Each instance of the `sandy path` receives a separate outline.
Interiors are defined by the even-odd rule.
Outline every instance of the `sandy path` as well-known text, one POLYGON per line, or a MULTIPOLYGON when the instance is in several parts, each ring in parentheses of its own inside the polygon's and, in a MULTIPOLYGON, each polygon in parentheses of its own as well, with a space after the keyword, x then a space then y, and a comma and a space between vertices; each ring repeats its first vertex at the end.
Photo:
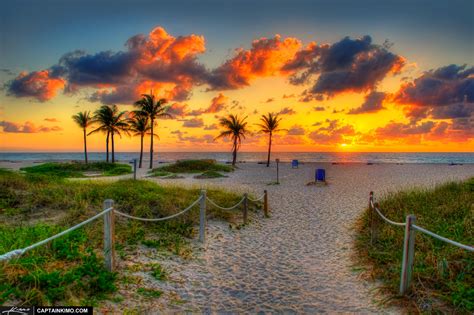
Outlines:
MULTIPOLYGON (((269 182, 274 181, 275 169, 253 164, 245 164, 229 178, 203 181, 189 178, 177 180, 155 180, 161 183, 168 183, 201 186, 210 185, 238 191, 249 191, 259 196, 265 188, 269 191, 272 215, 270 219, 260 219, 240 231, 229 230, 226 224, 212 222, 208 228, 208 240, 205 248, 194 261, 162 261, 171 274, 171 280, 164 283, 153 282, 147 284, 176 294, 182 302, 159 306, 166 309, 214 312, 287 312, 291 313, 338 312, 351 312, 374 313, 382 311, 374 304, 373 285, 359 279, 357 273, 352 271, 350 258, 353 238, 352 224, 367 204, 368 191, 374 190, 378 196, 387 191, 409 186, 422 185, 426 186, 452 179, 462 179, 474 175, 474 165, 453 166, 439 165, 347 165, 311 164, 303 165, 298 169, 291 169, 288 164, 282 165, 280 170, 281 186, 267 186, 269 182), (305 186, 312 178, 316 167, 326 167, 329 187, 305 186)), ((142 305, 143 309, 154 310, 153 306, 142 305)))

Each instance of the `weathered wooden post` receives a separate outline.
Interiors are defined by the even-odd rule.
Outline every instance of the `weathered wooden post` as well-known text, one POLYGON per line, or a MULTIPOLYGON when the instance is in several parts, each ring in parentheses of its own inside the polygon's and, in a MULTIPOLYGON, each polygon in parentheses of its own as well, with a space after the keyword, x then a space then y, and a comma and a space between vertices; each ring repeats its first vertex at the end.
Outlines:
POLYGON ((244 195, 244 199, 243 216, 243 222, 245 226, 247 224, 248 208, 248 195, 246 192, 244 195))
POLYGON ((267 190, 264 190, 264 213, 265 217, 269 217, 268 208, 268 195, 267 190))
POLYGON ((199 241, 202 243, 206 242, 205 241, 206 218, 206 190, 201 190, 200 210, 200 220, 199 237, 199 241))
POLYGON ((374 216, 373 212, 374 210, 372 206, 373 202, 373 192, 372 190, 369 194, 369 216, 370 234, 370 244, 373 245, 373 214, 374 216))
POLYGON ((416 217, 413 215, 408 215, 406 218, 405 234, 404 241, 403 253, 401 273, 400 286, 400 295, 404 295, 408 291, 410 284, 412 275, 414 258, 415 231, 412 227, 416 220, 416 217))
MULTIPOLYGON (((114 211, 113 209, 104 214, 104 250, 105 266, 107 270, 111 272, 114 271, 115 263, 114 235, 114 211)), ((105 200, 103 205, 104 209, 108 209, 114 206, 114 201, 110 199, 105 200)))

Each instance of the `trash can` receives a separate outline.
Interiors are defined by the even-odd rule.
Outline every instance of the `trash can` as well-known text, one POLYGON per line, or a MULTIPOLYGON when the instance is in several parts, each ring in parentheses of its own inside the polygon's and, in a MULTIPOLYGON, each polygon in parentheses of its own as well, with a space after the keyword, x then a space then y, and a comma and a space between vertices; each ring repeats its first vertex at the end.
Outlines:
POLYGON ((292 167, 293 168, 298 168, 299 162, 298 160, 292 160, 292 165, 291 163, 292 167))
POLYGON ((325 182, 325 169, 317 169, 316 172, 316 182, 322 181, 320 182, 325 182))

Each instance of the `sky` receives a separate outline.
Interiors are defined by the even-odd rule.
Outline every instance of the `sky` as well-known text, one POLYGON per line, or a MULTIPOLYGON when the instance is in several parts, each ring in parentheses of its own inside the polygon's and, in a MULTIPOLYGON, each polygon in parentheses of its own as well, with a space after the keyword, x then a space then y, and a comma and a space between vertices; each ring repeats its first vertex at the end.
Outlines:
MULTIPOLYGON (((80 111, 95 111, 102 105, 117 104, 122 111, 134 110, 133 104, 145 92, 167 99, 173 118, 159 120, 156 129, 160 138, 155 144, 155 151, 229 151, 231 145, 225 140, 214 140, 219 133, 218 119, 232 113, 246 118, 250 132, 242 146, 242 151, 266 151, 268 139, 256 126, 262 114, 279 113, 283 130, 274 135, 273 146, 274 151, 441 152, 474 152, 474 2, 470 0, 362 1, 337 0, 329 1, 208 1, 132 1, 20 0, 0 2, 0 150, 5 152, 22 151, 82 151, 82 132, 70 117, 80 111)), ((116 151, 138 151, 140 138, 125 135, 116 141, 116 151)), ((105 151, 105 135, 92 134, 87 138, 89 151, 105 151)))

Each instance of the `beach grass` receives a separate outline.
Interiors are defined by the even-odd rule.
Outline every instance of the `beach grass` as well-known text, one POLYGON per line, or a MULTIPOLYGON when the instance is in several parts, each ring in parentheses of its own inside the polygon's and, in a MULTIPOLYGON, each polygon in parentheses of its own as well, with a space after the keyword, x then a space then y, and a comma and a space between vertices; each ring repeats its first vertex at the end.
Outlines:
POLYGON ((86 173, 96 173, 102 176, 114 176, 128 174, 132 172, 132 169, 130 165, 117 163, 95 162, 88 163, 76 162, 51 162, 33 166, 21 168, 21 170, 29 174, 36 174, 66 178, 75 178, 86 177, 86 173))
MULTIPOLYGON (((200 189, 186 189, 178 187, 163 187, 149 181, 141 180, 122 180, 113 182, 93 181, 71 181, 62 177, 33 173, 20 174, 16 172, 0 170, 0 254, 19 248, 25 247, 55 234, 88 218, 101 211, 105 199, 114 199, 117 210, 139 217, 158 217, 171 215, 186 207, 199 197, 200 189)), ((103 220, 99 219, 87 225, 47 244, 24 254, 7 262, 0 263, 0 305, 7 303, 30 305, 50 305, 54 304, 75 305, 95 305, 99 299, 111 297, 124 278, 119 274, 111 273, 104 269, 102 252, 103 220)), ((120 259, 126 259, 142 246, 155 248, 160 251, 188 259, 193 256, 189 240, 197 234, 196 225, 199 221, 199 207, 195 206, 191 211, 172 220, 155 223, 133 221, 120 217, 116 217, 115 237, 117 254, 120 259)), ((219 190, 209 189, 207 195, 225 208, 240 201, 241 196, 219 190)), ((240 215, 234 211, 220 210, 212 207, 207 210, 207 217, 233 222, 240 215)), ((153 277, 165 280, 167 273, 165 269, 154 266, 153 277)))
POLYGON ((223 172, 231 172, 235 169, 232 166, 220 164, 214 160, 210 159, 204 159, 200 160, 180 160, 175 163, 157 168, 152 171, 160 172, 183 173, 199 173, 208 171, 223 172))
POLYGON ((226 177, 226 176, 216 171, 212 171, 206 171, 199 175, 196 175, 195 178, 202 179, 206 179, 219 178, 226 177))
MULTIPOLYGON (((474 260, 473 253, 438 240, 432 237, 418 232, 416 236, 414 265, 411 289, 406 297, 398 297, 404 233, 404 228, 387 224, 375 215, 376 221, 374 245, 370 245, 370 216, 368 208, 357 224, 358 236, 356 242, 357 255, 360 262, 369 266, 368 272, 372 277, 383 281, 383 288, 389 295, 389 300, 399 302, 415 312, 466 313, 474 312, 474 260)), ((435 233, 464 244, 474 245, 474 178, 464 182, 453 182, 438 186, 432 189, 415 189, 393 193, 382 198, 379 202, 382 213, 393 221, 404 222, 407 214, 416 215, 416 224, 435 233)))

